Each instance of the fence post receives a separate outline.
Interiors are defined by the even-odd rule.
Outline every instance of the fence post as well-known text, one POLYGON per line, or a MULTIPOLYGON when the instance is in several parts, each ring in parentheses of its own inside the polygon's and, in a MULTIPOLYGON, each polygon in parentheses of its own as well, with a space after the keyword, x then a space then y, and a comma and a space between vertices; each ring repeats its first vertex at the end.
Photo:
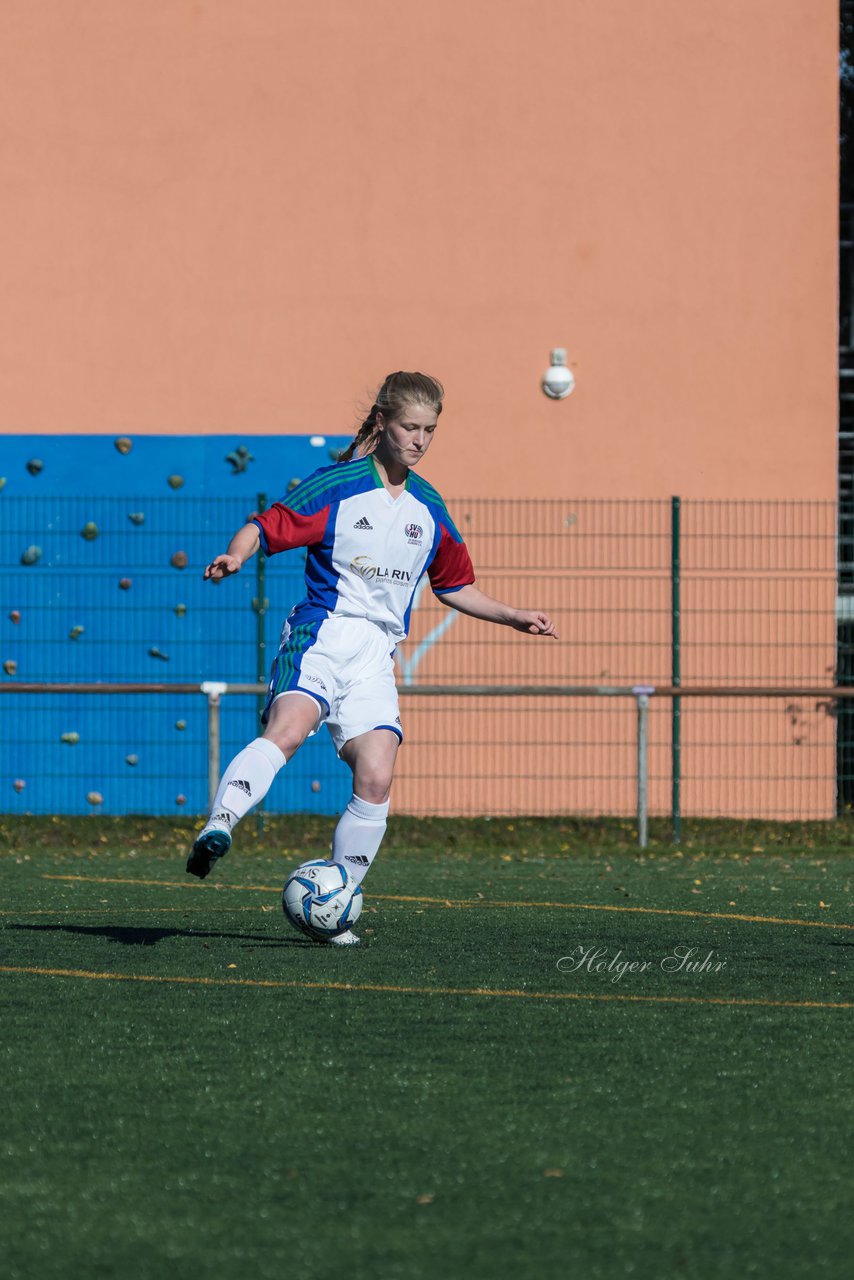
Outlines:
POLYGON ((206 681, 200 685, 200 691, 207 696, 208 714, 208 806, 212 811, 220 777, 220 699, 228 691, 227 683, 206 681))
MULTIPOLYGON (((252 606, 256 614, 257 669, 256 676, 259 683, 265 683, 268 677, 266 651, 265 616, 270 603, 266 595, 266 556, 260 547, 256 557, 256 595, 253 599, 252 606)), ((264 803, 263 798, 256 809, 256 828, 259 834, 263 834, 265 821, 263 810, 264 803)), ((265 511, 267 504, 267 497, 265 493, 257 493, 257 508, 259 513, 265 511)), ((258 698, 258 707, 259 717, 265 703, 265 696, 258 698)))
POLYGON ((649 697, 655 690, 650 686, 635 686, 632 690, 637 702, 637 811, 638 841, 640 848, 645 849, 648 843, 648 813, 649 809, 648 790, 648 719, 649 697))
MULTIPOLYGON (((674 688, 681 687, 681 500, 677 495, 671 498, 671 683, 674 688)), ((671 726, 671 799, 673 838, 675 844, 681 843, 681 697, 675 695, 672 699, 671 726)))

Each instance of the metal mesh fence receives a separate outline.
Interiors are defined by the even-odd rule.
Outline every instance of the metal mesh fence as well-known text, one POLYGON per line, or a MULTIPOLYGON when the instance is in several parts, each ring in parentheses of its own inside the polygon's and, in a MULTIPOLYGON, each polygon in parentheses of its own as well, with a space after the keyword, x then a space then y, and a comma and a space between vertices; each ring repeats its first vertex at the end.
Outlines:
MULTIPOLYGON (((395 785, 394 808, 417 813, 633 814, 635 803, 635 709, 631 698, 406 698, 406 690, 428 685, 665 685, 820 689, 854 680, 839 659, 846 620, 837 625, 836 514, 835 504, 638 501, 495 501, 479 499, 449 504, 475 560, 481 589, 520 606, 544 607, 558 620, 561 642, 531 638, 458 615, 421 588, 413 609, 411 634, 397 654, 406 738, 395 785)), ((249 514, 245 500, 175 496, 164 498, 0 497, 0 547, 5 567, 0 616, 0 682, 265 680, 283 617, 302 593, 303 552, 256 560, 219 588, 201 582, 202 567, 249 514)), ((103 812, 203 812, 206 802, 205 707, 203 698, 46 696, 0 698, 0 809, 7 812, 87 812, 96 793, 103 812)), ((826 698, 777 699, 679 699, 676 726, 670 701, 655 700, 650 713, 650 813, 667 815, 673 802, 674 732, 679 734, 678 769, 684 815, 824 819, 851 805, 853 785, 852 713, 826 698)), ((350 777, 320 734, 287 767, 267 802, 271 810, 335 812, 346 799, 350 777)), ((236 696, 223 704, 223 758, 228 759, 255 731, 256 699, 236 696)))
POLYGON ((395 807, 414 813, 522 815, 526 814, 633 815, 636 811, 636 716, 634 700, 592 697, 558 698, 491 696, 465 700, 451 697, 403 699, 404 719, 411 742, 400 756, 400 769, 395 784, 395 807))

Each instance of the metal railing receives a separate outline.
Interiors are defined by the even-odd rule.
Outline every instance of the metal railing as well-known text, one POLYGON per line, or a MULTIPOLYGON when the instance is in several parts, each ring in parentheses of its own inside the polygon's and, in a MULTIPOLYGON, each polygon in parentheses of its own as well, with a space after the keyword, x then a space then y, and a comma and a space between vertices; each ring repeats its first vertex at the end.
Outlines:
MULTIPOLYGON (((649 840, 650 796, 650 708, 652 701, 747 700, 783 700, 794 706, 793 699, 818 697, 829 706, 836 704, 854 706, 854 688, 834 686, 819 688, 810 685, 773 688, 759 687, 616 685, 500 685, 407 685, 398 688, 405 707, 408 699, 427 700, 449 699, 466 701, 501 698, 547 700, 559 704, 571 699, 633 699, 636 710, 634 750, 634 811, 639 847, 646 848, 649 840)), ((171 697, 175 701, 183 697, 201 695, 206 701, 207 777, 207 802, 212 805, 222 770, 221 707, 227 695, 262 697, 266 686, 256 683, 205 681, 197 683, 155 684, 133 683, 22 683, 0 686, 0 695, 93 695, 98 696, 147 695, 171 697)), ((681 841, 681 810, 674 807, 670 814, 674 843, 681 841)), ((557 811, 570 815, 577 809, 567 791, 565 807, 557 811)), ((96 792, 90 806, 98 811, 105 798, 96 792)))

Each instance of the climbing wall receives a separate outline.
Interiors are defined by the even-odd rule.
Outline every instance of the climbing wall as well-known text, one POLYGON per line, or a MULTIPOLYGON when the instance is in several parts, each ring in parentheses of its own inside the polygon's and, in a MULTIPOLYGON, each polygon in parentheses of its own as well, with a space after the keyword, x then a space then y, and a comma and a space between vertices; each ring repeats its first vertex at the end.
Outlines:
MULTIPOLYGON (((11 436, 0 436, 0 551, 4 568, 0 599, 0 680, 4 685, 65 682, 196 684, 208 679, 244 683, 266 678, 284 616, 303 592, 303 552, 251 560, 242 573, 219 585, 203 582, 203 568, 255 510, 287 495, 289 487, 334 459, 349 437, 197 437, 11 436)), ((202 813, 207 805, 207 701, 201 694, 10 694, 0 696, 0 813, 202 813)), ((271 811, 336 812, 349 795, 349 776, 322 733, 308 743, 280 777, 266 804, 271 811)), ((222 710, 222 763, 256 733, 258 704, 255 696, 228 696, 222 710)))

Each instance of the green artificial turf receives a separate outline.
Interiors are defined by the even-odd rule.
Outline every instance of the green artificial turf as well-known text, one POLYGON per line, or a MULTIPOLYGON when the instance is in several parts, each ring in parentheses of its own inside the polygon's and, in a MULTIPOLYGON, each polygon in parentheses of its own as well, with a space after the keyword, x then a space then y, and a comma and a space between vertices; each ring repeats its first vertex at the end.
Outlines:
POLYGON ((61 1277, 376 1278, 631 1277, 841 1277, 850 1274, 851 1228, 852 871, 847 827, 707 824, 675 851, 663 831, 648 852, 638 853, 629 823, 396 821, 367 882, 361 949, 315 947, 286 928, 278 894, 287 869, 329 847, 330 821, 300 818, 245 825, 234 850, 203 885, 186 877, 182 867, 194 824, 128 819, 0 820, 3 1162, 0 1174, 0 1253, 6 1280, 61 1277), (690 952, 700 972, 661 962, 690 952))

